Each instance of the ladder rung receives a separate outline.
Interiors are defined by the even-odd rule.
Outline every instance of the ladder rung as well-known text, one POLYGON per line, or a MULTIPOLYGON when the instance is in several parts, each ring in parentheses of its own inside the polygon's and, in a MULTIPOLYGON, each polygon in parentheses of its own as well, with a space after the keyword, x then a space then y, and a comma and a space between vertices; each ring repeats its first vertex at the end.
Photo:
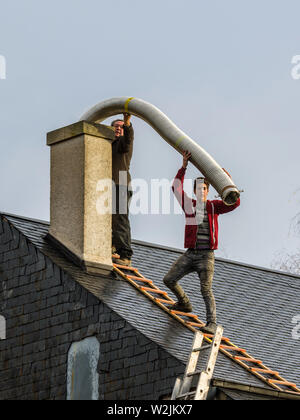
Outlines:
POLYGON ((132 271, 136 272, 138 271, 137 268, 132 267, 130 266, 126 266, 118 264, 113 264, 114 267, 123 269, 124 270, 132 271))
POLYGON ((194 322, 186 321, 185 323, 188 325, 193 326, 202 327, 206 324, 202 323, 194 322))
POLYGON ((198 316, 194 314, 184 312, 175 310, 170 310, 171 313, 185 316, 193 318, 198 318, 198 316))
POLYGON ((282 380, 268 379, 268 382, 282 385, 294 387, 297 387, 296 384, 292 383, 282 380))
POLYGON ((140 277, 139 281, 140 281, 147 284, 154 285, 153 281, 146 279, 141 279, 140 277))
POLYGON ((173 304, 176 302, 174 301, 165 299, 155 298, 155 301, 162 303, 166 303, 173 304))
POLYGON ((231 350, 239 352, 246 353, 246 350, 241 348, 228 345, 220 345, 220 349, 221 348, 225 350, 231 350))
POLYGON ((188 396, 195 395, 195 391, 191 391, 193 392, 188 392, 184 394, 179 395, 175 398, 178 399, 179 399, 179 398, 188 396))
POLYGON ((189 377, 201 374, 202 373, 204 372, 199 370, 197 371, 195 371, 187 374, 186 376, 189 377))
POLYGON ((234 359, 238 360, 243 361, 251 362, 257 364, 262 364, 263 362, 259 360, 252 358, 243 357, 239 356, 234 356, 234 359))
POLYGON ((135 276, 129 275, 126 276, 130 279, 139 281, 150 284, 153 284, 153 281, 148 279, 135 276))
POLYGON ((279 375, 279 372, 270 370, 269 369, 257 368, 250 368, 251 371, 256 372, 260 372, 265 374, 274 375, 279 375))
POLYGON ((211 344, 209 344, 207 345, 193 349, 192 351, 195 352, 197 352, 205 350, 209 348, 211 348, 211 344))
POLYGON ((128 278, 136 280, 142 280, 147 278, 139 276, 131 275, 127 275, 128 278))
POLYGON ((154 289, 150 287, 141 287, 140 289, 145 291, 149 291, 155 293, 165 295, 167 295, 167 292, 159 290, 160 289, 154 289))
MULTIPOLYGON (((207 338, 214 338, 214 335, 206 333, 204 333, 203 336, 207 338)), ((222 337, 222 338, 221 342, 222 341, 230 342, 230 339, 226 337, 222 337)))

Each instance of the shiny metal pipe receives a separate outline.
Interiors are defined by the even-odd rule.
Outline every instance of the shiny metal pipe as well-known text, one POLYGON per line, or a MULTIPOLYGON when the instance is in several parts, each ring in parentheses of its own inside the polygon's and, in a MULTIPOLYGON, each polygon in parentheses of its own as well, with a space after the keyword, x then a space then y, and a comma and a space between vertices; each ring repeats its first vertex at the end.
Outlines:
POLYGON ((230 177, 226 174, 218 163, 199 145, 182 131, 163 113, 156 107, 149 103, 137 98, 120 97, 106 100, 97 104, 91 108, 81 116, 80 120, 100 123, 107 118, 114 115, 127 112, 146 121, 168 144, 177 150, 181 155, 187 149, 191 154, 191 161, 194 165, 209 181, 219 194, 223 201, 227 205, 232 205, 238 200, 240 193, 230 177))

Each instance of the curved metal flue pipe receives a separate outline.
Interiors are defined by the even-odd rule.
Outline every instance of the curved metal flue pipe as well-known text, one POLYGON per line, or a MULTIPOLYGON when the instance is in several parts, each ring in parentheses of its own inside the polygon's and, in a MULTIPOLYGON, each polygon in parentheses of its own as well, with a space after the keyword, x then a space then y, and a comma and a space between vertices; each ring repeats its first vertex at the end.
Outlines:
POLYGON ((168 144, 182 154, 186 150, 190 151, 192 156, 190 160, 194 165, 209 181, 219 194, 225 204, 230 205, 234 204, 238 199, 240 195, 238 188, 234 185, 233 180, 226 174, 218 163, 201 147, 176 126, 169 118, 156 107, 149 103, 137 98, 120 97, 106 100, 99 103, 91 108, 81 116, 80 120, 82 120, 99 123, 111 116, 122 113, 127 112, 140 118, 147 122, 160 136, 166 140, 168 144))

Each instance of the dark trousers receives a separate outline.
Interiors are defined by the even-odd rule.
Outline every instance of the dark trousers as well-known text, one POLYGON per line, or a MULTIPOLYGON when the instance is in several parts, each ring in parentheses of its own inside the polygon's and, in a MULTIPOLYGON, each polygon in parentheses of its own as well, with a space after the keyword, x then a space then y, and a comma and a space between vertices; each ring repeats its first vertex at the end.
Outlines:
POLYGON ((165 285, 177 296, 178 300, 186 301, 188 299, 183 289, 177 283, 181 278, 190 273, 197 272, 200 280, 201 292, 205 303, 207 322, 216 322, 216 307, 215 300, 212 289, 214 270, 214 251, 210 250, 200 250, 188 249, 184 254, 175 261, 170 270, 164 278, 165 285))
POLYGON ((113 194, 112 203, 113 212, 112 217, 112 243, 116 248, 117 252, 121 258, 126 258, 130 259, 133 253, 131 246, 131 230, 129 218, 129 209, 130 201, 132 197, 132 191, 128 190, 127 186, 116 185, 116 194, 113 194))

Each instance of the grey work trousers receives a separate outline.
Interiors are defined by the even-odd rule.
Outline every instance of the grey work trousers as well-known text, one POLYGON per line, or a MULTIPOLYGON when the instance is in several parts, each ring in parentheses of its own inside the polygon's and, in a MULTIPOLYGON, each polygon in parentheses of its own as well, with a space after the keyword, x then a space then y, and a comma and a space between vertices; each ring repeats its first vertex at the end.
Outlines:
POLYGON ((197 272, 200 280, 201 288, 201 292, 205 303, 207 322, 216 322, 216 307, 215 300, 212 289, 214 270, 214 250, 206 250, 188 249, 184 254, 175 261, 170 270, 164 278, 164 283, 177 297, 181 301, 187 301, 188 299, 183 289, 176 283, 184 276, 193 272, 197 272))
POLYGON ((126 258, 131 259, 133 252, 131 245, 131 228, 129 218, 129 209, 130 203, 132 196, 132 191, 125 186, 120 185, 116 185, 116 195, 113 194, 113 198, 112 202, 113 206, 112 223, 112 243, 116 248, 117 252, 121 258, 126 258))

